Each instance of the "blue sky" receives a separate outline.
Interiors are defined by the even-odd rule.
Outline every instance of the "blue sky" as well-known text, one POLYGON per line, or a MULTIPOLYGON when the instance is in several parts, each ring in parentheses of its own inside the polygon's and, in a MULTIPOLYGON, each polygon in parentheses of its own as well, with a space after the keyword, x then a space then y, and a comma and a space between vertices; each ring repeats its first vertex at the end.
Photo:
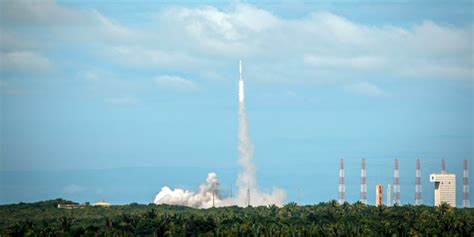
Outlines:
POLYGON ((0 204, 62 197, 82 202, 105 199, 114 203, 150 202, 163 185, 195 190, 211 170, 219 176, 224 194, 234 184, 238 170, 237 157, 237 100, 238 60, 243 59, 250 135, 256 148, 255 157, 259 185, 264 189, 279 187, 288 191, 288 201, 295 201, 297 190, 301 191, 301 202, 310 204, 337 198, 338 162, 342 157, 346 160, 347 199, 352 202, 358 200, 360 159, 367 159, 368 191, 369 202, 374 203, 375 183, 392 183, 393 159, 400 159, 401 203, 414 203, 415 159, 421 158, 424 203, 433 204, 433 186, 428 179, 429 173, 439 171, 441 159, 446 159, 448 171, 457 173, 459 204, 461 200, 462 160, 467 159, 472 174, 474 150, 473 6, 471 1, 459 1, 455 4, 447 1, 396 1, 384 2, 316 1, 183 2, 137 1, 1 1, 0 62, 1 135, 0 140, 0 204))

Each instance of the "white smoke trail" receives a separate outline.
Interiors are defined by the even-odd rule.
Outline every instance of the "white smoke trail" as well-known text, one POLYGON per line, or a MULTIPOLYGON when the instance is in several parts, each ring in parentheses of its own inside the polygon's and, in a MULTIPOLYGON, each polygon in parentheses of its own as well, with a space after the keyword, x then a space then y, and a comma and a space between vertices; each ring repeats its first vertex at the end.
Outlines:
POLYGON ((254 147, 250 140, 247 117, 245 109, 244 90, 242 75, 242 67, 240 63, 239 98, 239 123, 238 146, 238 151, 239 157, 238 161, 241 168, 237 181, 238 193, 236 197, 223 199, 218 195, 218 184, 216 173, 209 173, 206 183, 202 184, 198 193, 194 193, 186 190, 178 189, 172 190, 166 186, 156 195, 154 203, 159 204, 163 204, 184 205, 199 208, 208 208, 213 206, 226 206, 233 205, 246 206, 249 204, 253 206, 272 205, 282 206, 286 198, 286 194, 283 190, 274 188, 271 193, 265 193, 259 190, 256 181, 256 169, 253 163, 253 157, 254 147))
POLYGON ((242 99, 239 103, 239 131, 238 140, 239 164, 242 169, 239 174, 237 182, 238 190, 237 200, 235 200, 237 205, 241 206, 245 206, 249 203, 253 206, 269 205, 274 204, 281 207, 286 198, 286 194, 283 190, 274 188, 270 194, 262 192, 258 188, 256 180, 256 169, 253 163, 254 147, 250 140, 247 116, 245 109, 245 103, 242 99))
POLYGON ((255 176, 256 172, 256 169, 252 161, 253 157, 254 147, 250 140, 250 137, 248 131, 248 122, 244 103, 243 101, 239 103, 239 123, 238 146, 238 150, 239 158, 238 162, 242 169, 238 177, 238 182, 237 184, 240 192, 245 194, 247 189, 252 189, 256 188, 256 180, 255 176))

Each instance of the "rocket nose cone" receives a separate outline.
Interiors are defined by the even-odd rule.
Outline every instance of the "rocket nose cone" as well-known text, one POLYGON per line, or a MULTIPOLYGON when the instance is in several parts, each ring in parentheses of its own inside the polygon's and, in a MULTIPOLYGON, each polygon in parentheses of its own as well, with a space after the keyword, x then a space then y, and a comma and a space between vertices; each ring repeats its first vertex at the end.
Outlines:
POLYGON ((239 71, 241 75, 242 73, 242 64, 240 59, 239 64, 239 71))

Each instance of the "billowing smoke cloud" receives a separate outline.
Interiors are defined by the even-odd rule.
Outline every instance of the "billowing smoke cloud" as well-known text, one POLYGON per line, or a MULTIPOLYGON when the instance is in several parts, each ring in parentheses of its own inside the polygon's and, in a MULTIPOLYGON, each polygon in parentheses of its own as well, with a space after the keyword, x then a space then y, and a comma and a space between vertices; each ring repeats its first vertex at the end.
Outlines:
POLYGON ((239 123, 238 146, 238 151, 239 157, 238 161, 241 168, 237 181, 238 192, 236 198, 228 198, 222 199, 218 192, 218 187, 219 183, 215 173, 209 173, 206 182, 201 185, 198 193, 194 193, 186 190, 178 189, 172 190, 165 186, 157 195, 154 202, 157 204, 163 204, 184 205, 199 208, 208 208, 214 206, 225 206, 234 205, 245 206, 250 205, 255 206, 270 205, 274 204, 281 207, 286 197, 286 193, 280 189, 275 189, 270 193, 265 193, 259 190, 256 181, 256 169, 253 163, 253 155, 254 147, 250 140, 247 117, 245 109, 244 91, 242 75, 242 66, 240 65, 239 98, 239 123))
POLYGON ((216 173, 209 173, 206 180, 206 183, 200 185, 198 193, 191 192, 187 190, 180 189, 176 189, 172 190, 167 186, 163 187, 159 193, 155 197, 154 203, 160 204, 183 205, 198 208, 209 208, 213 206, 214 203, 219 205, 221 201, 219 197, 218 188, 219 183, 217 177, 216 173))

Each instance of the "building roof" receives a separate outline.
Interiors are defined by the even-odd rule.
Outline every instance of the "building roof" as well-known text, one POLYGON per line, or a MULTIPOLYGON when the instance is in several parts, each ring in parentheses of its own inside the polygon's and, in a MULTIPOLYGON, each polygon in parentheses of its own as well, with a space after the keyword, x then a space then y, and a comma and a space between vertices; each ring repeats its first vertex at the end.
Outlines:
POLYGON ((104 201, 100 201, 96 203, 95 202, 94 206, 108 206, 106 207, 111 206, 111 204, 104 201))
POLYGON ((436 173, 434 174, 430 174, 430 182, 436 182, 450 180, 455 181, 456 174, 446 173, 436 173))
POLYGON ((449 175, 447 176, 452 175, 456 175, 453 173, 432 173, 429 175, 438 175, 436 176, 449 175))

